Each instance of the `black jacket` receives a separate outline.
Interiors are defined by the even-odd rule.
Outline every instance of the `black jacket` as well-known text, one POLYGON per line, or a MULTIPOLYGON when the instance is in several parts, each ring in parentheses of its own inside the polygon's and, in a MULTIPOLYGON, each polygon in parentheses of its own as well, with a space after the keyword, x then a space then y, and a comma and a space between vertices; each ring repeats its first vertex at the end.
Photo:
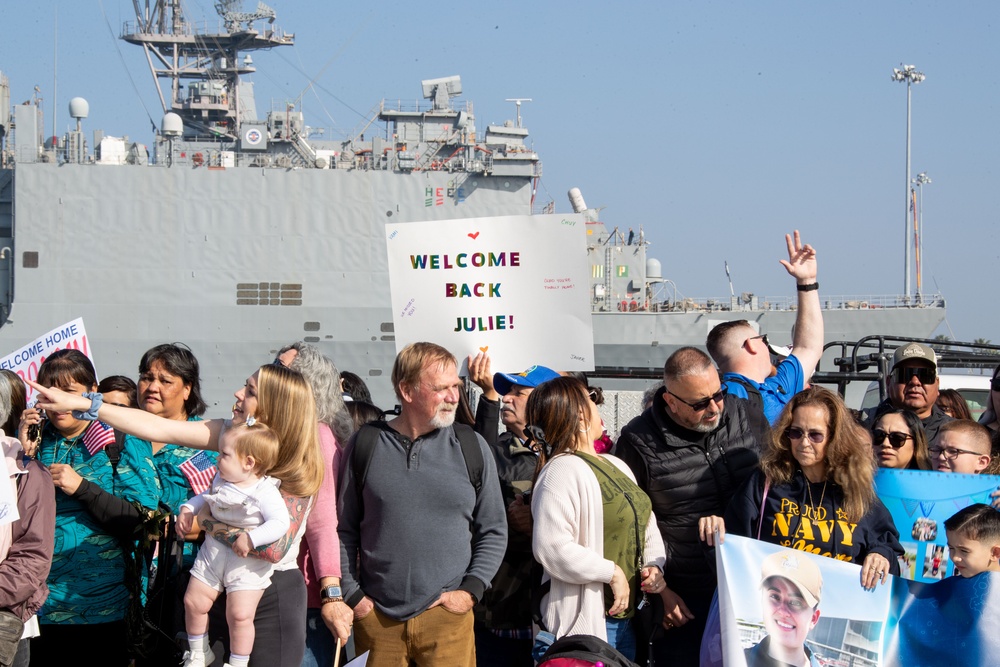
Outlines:
POLYGON ((698 535, 698 519, 703 516, 722 514, 736 490, 757 466, 760 450, 760 435, 754 432, 747 411, 748 405, 744 399, 727 395, 718 427, 710 433, 695 432, 679 425, 668 416, 662 392, 657 392, 652 406, 625 426, 613 452, 630 466, 640 487, 649 495, 666 550, 665 578, 672 590, 709 592, 715 588, 715 575, 698 535))

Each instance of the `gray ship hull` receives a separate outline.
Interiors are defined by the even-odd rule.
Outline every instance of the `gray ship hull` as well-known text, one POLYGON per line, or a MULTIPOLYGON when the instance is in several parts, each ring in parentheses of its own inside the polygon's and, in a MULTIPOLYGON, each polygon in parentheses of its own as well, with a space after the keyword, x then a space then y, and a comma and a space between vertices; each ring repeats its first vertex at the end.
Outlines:
MULTIPOLYGON (((394 404, 388 377, 395 354, 383 228, 387 222, 524 214, 530 212, 531 180, 429 172, 410 174, 340 170, 170 168, 35 163, 2 172, 14 238, 3 242, 13 247, 13 276, 0 280, 14 300, 0 332, 0 349, 11 351, 55 326, 83 316, 99 374, 135 374, 140 354, 156 343, 178 341, 189 344, 202 363, 204 389, 216 415, 226 413, 230 394, 281 345, 301 338, 316 343, 342 368, 365 376, 381 406, 394 404)), ((702 345, 711 326, 724 319, 741 318, 755 321, 778 342, 789 342, 795 311, 751 310, 744 311, 598 312, 594 315, 596 365, 611 368, 661 368, 666 356, 680 345, 702 345)), ((872 332, 928 336, 944 316, 943 308, 825 310, 828 340, 850 340, 872 332)))

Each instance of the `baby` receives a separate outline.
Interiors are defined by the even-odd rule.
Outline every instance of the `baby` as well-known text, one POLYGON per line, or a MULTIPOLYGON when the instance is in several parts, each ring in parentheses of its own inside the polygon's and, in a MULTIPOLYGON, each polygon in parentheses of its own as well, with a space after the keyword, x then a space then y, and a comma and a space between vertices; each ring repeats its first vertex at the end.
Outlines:
POLYGON ((961 510, 945 521, 948 546, 955 573, 964 577, 972 577, 983 572, 1000 572, 1000 512, 987 504, 973 504, 961 510))
POLYGON ((277 463, 280 442, 274 432, 251 417, 246 424, 230 427, 222 433, 219 443, 218 472, 210 488, 182 505, 177 521, 177 531, 182 536, 190 532, 195 515, 206 505, 214 520, 244 530, 231 546, 209 535, 198 553, 184 600, 189 649, 185 657, 184 667, 203 667, 215 660, 207 638, 209 612, 223 587, 227 595, 226 615, 230 634, 230 659, 226 667, 247 667, 255 636, 253 621, 258 603, 270 582, 274 565, 264 560, 246 557, 251 549, 278 541, 290 527, 289 515, 275 480, 264 475, 277 463))

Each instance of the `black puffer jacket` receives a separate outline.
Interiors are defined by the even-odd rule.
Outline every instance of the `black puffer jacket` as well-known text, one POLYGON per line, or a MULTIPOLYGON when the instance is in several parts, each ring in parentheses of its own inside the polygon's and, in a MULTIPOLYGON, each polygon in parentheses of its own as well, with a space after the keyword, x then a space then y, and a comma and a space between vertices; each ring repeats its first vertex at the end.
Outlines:
POLYGON ((649 495, 666 548, 665 579, 673 590, 712 590, 715 586, 715 576, 698 536, 698 519, 704 515, 722 515, 734 493, 757 466, 760 450, 760 436, 754 433, 747 415, 748 403, 743 399, 727 395, 719 426, 710 433, 695 432, 679 425, 668 416, 662 392, 658 392, 651 407, 635 418, 623 429, 614 452, 631 467, 641 488, 649 495))

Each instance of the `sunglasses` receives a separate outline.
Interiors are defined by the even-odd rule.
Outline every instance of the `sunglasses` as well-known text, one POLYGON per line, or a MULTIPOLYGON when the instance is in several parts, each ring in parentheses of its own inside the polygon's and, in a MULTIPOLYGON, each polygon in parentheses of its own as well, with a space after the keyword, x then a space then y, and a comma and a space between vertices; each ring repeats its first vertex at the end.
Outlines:
POLYGON ((596 390, 591 388, 589 389, 588 390, 588 395, 591 401, 596 404, 598 399, 598 395, 596 390))
POLYGON ((786 428, 785 435, 791 440, 800 440, 806 437, 814 444, 819 444, 825 441, 826 437, 826 434, 818 431, 808 431, 795 427, 786 428))
POLYGON ((911 378, 916 377, 923 385, 933 384, 936 378, 936 373, 935 369, 923 367, 912 367, 908 368, 898 368, 891 372, 897 384, 907 384, 911 378))
POLYGON ((718 392, 707 398, 702 399, 695 402, 690 402, 667 390, 669 394, 689 407, 696 412, 706 410, 711 403, 717 403, 722 402, 727 392, 727 388, 724 384, 718 392))
POLYGON ((765 345, 769 347, 769 342, 767 334, 762 334, 764 335, 760 335, 747 338, 744 342, 744 345, 754 340, 761 339, 765 345))
POLYGON ((887 438, 892 449, 900 449, 912 436, 902 432, 887 432, 881 429, 875 429, 872 431, 873 445, 878 446, 883 446, 887 438))

